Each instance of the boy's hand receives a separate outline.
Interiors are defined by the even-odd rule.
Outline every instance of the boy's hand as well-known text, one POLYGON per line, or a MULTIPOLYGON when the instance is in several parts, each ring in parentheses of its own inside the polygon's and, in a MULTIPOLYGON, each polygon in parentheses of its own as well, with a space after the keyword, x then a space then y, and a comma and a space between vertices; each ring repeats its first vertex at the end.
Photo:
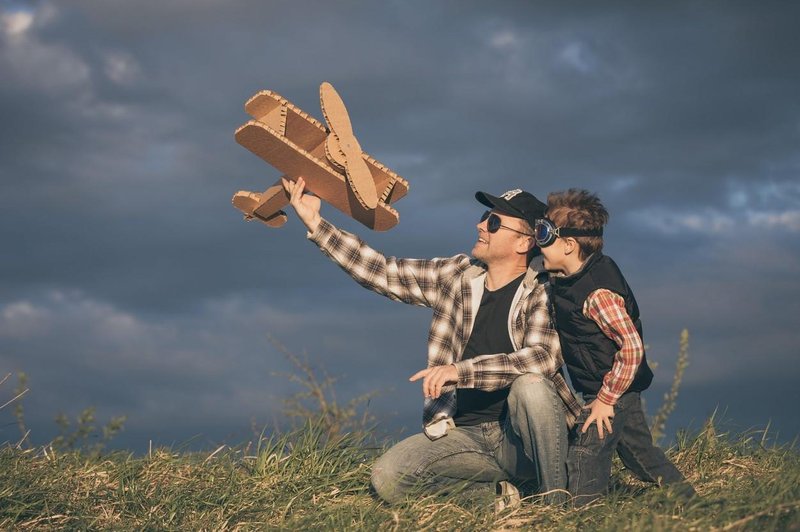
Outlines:
POLYGON ((582 427, 581 432, 585 433, 590 425, 596 421, 598 433, 600 439, 604 439, 604 427, 606 428, 608 433, 612 433, 611 421, 614 416, 614 408, 612 405, 608 405, 597 399, 595 399, 586 406, 591 409, 591 413, 582 427))
POLYGON ((315 231, 321 221, 320 212, 321 201, 319 197, 308 194, 304 194, 305 184, 304 178, 300 177, 295 183, 282 177, 282 182, 283 186, 290 196, 290 202, 301 220, 311 233, 315 231))
POLYGON ((412 382, 424 377, 422 386, 424 397, 437 398, 441 395, 442 386, 446 384, 453 384, 458 382, 458 373, 456 367, 450 363, 450 365, 436 366, 419 371, 408 379, 412 382))

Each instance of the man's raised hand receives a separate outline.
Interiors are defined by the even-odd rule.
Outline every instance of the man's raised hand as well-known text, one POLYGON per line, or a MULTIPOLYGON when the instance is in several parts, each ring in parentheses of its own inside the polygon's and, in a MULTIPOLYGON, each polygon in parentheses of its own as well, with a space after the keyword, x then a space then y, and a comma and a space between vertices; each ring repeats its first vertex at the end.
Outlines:
POLYGON ((422 386, 424 396, 430 398, 438 398, 441 394, 442 387, 447 384, 456 384, 458 381, 458 375, 456 367, 452 365, 436 366, 419 371, 409 378, 411 382, 424 378, 422 386))
POLYGON ((321 220, 320 211, 321 201, 319 197, 309 194, 304 194, 305 184, 305 180, 301 177, 295 182, 282 177, 282 183, 284 188, 290 196, 290 203, 296 212, 298 216, 311 233, 315 232, 321 220))

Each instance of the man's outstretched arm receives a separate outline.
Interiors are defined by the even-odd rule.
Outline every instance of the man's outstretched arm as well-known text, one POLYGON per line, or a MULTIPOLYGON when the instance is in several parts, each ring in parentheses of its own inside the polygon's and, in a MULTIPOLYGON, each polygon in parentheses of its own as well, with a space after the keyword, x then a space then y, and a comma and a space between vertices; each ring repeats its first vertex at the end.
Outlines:
POLYGON ((420 306, 432 306, 440 291, 439 279, 450 278, 470 265, 469 259, 465 254, 450 258, 423 260, 417 259, 401 259, 385 256, 367 245, 357 236, 337 228, 322 218, 320 214, 321 199, 304 193, 305 183, 301 177, 296 183, 284 179, 283 184, 290 196, 290 202, 301 220, 309 231, 308 236, 328 256, 361 285, 391 299, 420 306))

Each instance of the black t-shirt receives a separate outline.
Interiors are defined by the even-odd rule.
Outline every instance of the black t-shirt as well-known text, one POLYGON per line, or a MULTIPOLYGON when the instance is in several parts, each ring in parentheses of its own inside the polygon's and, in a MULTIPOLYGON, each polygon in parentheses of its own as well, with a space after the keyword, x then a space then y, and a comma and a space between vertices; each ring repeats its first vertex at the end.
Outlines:
MULTIPOLYGON (((491 354, 509 353, 515 350, 509 334, 508 322, 512 301, 524 275, 524 274, 494 292, 485 288, 470 337, 464 351, 462 359, 467 359, 482 355, 491 354)), ((491 392, 467 388, 457 388, 457 410, 454 420, 456 425, 466 426, 504 419, 507 409, 506 401, 510 388, 499 389, 491 392)))

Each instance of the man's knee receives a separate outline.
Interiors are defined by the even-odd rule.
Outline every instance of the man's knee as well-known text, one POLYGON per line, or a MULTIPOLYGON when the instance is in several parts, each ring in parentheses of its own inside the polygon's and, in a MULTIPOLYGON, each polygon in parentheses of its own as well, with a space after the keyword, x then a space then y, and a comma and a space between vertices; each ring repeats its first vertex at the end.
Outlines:
POLYGON ((404 501, 416 484, 417 480, 416 470, 419 466, 418 460, 422 450, 429 441, 423 434, 417 434, 398 443, 389 449, 377 459, 373 466, 371 476, 371 486, 374 494, 384 501, 390 504, 395 504, 404 501))
POLYGON ((552 382, 538 374, 530 373, 526 373, 516 378, 512 384, 509 394, 508 401, 510 408, 529 407, 534 408, 540 405, 552 405, 555 392, 552 382))
POLYGON ((400 487, 400 483, 403 477, 403 472, 399 470, 398 464, 389 457, 390 450, 379 458, 373 466, 371 477, 371 486, 374 494, 387 503, 393 504, 403 501, 404 495, 400 487))

